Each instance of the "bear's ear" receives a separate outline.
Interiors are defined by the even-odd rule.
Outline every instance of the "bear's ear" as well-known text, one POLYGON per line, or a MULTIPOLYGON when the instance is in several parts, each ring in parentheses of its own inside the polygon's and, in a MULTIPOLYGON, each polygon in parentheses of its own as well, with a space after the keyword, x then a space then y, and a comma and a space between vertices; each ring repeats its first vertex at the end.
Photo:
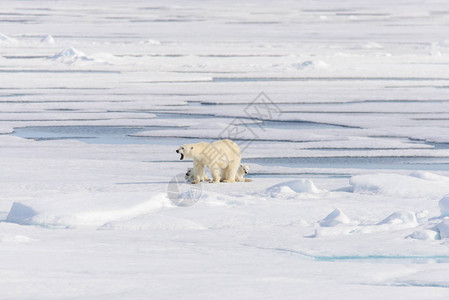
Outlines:
POLYGON ((194 147, 192 145, 191 149, 192 151, 194 147))

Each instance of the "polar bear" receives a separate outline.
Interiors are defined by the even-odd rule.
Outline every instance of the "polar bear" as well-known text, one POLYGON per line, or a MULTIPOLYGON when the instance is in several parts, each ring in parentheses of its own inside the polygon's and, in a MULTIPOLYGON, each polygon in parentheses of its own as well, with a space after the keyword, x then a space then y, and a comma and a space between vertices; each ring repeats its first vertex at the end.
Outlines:
MULTIPOLYGON (((252 180, 251 179, 243 178, 249 172, 250 166, 241 164, 239 168, 238 169, 235 179, 236 182, 252 182, 252 180)), ((191 183, 194 179, 194 168, 188 168, 186 173, 185 176, 185 180, 191 183)), ((210 179, 208 179, 204 174, 202 181, 210 181, 210 179)))
POLYGON ((192 144, 187 144, 182 146, 175 151, 181 155, 180 160, 184 160, 184 158, 192 158, 194 167, 193 168, 193 175, 192 173, 193 178, 192 183, 195 184, 199 183, 204 177, 204 170, 205 162, 203 158, 202 151, 207 148, 210 147, 210 143, 204 142, 192 144))
POLYGON ((194 180, 193 168, 188 168, 186 173, 185 176, 185 180, 190 182, 194 180))
MULTIPOLYGON (((191 182, 193 181, 195 176, 194 175, 194 168, 188 168, 186 173, 185 176, 185 180, 189 182, 191 182)), ((211 180, 207 177, 205 173, 204 172, 203 179, 202 177, 201 181, 209 181, 211 180)))
POLYGON ((204 177, 204 166, 207 166, 211 173, 213 178, 213 183, 219 183, 221 179, 224 182, 235 182, 236 175, 241 161, 241 152, 239 146, 230 140, 224 139, 212 143, 202 142, 194 144, 185 144, 175 151, 181 155, 180 161, 186 158, 192 158, 194 166, 194 179, 191 183, 195 184, 199 183, 204 177))
POLYGON ((242 163, 238 169, 235 179, 235 181, 240 182, 252 182, 252 180, 247 178, 242 178, 246 175, 244 174, 248 174, 250 167, 249 165, 244 165, 242 163))

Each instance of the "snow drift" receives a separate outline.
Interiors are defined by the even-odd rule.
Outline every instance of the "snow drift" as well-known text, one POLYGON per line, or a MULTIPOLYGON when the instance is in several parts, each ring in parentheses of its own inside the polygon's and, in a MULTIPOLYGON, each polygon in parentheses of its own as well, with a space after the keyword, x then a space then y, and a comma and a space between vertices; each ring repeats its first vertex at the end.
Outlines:
POLYGON ((326 217, 323 220, 319 221, 320 226, 327 227, 331 227, 336 226, 342 224, 349 224, 350 220, 341 210, 337 208, 331 213, 326 217))
POLYGON ((71 48, 67 48, 56 54, 54 56, 48 57, 48 59, 66 64, 73 64, 78 61, 91 61, 95 60, 93 58, 88 56, 84 53, 80 51, 73 47, 69 47, 71 48))
POLYGON ((40 42, 46 44, 54 44, 55 42, 55 41, 52 35, 48 35, 44 37, 43 37, 40 42))
POLYGON ((279 197, 289 197, 294 196, 299 193, 309 193, 313 194, 321 192, 320 191, 311 180, 305 179, 299 179, 281 183, 268 188, 263 193, 268 196, 274 198, 279 197))
POLYGON ((397 174, 369 174, 353 176, 350 180, 350 184, 351 184, 355 193, 370 194, 405 197, 439 197, 449 192, 448 178, 427 172, 420 173, 413 173, 409 176, 397 174))
POLYGON ((17 43, 19 42, 15 39, 8 36, 4 34, 0 33, 0 43, 4 43, 8 44, 9 43, 17 43))
POLYGON ((440 200, 438 204, 440 209, 442 217, 443 216, 449 216, 449 194, 447 195, 446 195, 440 200))
POLYGON ((166 194, 157 194, 149 200, 135 204, 130 204, 130 201, 124 196, 120 202, 117 198, 111 197, 102 201, 96 201, 88 197, 79 197, 67 198, 62 201, 56 198, 47 200, 42 200, 25 204, 18 202, 13 203, 12 207, 6 219, 7 222, 23 225, 37 225, 45 227, 51 227, 72 228, 82 226, 98 227, 116 221, 122 221, 135 218, 157 210, 165 206, 171 206, 166 194))

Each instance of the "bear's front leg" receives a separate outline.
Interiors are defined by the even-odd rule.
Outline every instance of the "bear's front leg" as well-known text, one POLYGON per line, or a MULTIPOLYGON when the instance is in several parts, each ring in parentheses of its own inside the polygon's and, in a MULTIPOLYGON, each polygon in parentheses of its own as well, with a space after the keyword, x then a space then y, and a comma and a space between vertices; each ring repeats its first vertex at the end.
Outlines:
POLYGON ((213 169, 212 171, 211 169, 212 179, 213 177, 212 183, 219 183, 220 181, 221 176, 220 175, 220 169, 213 169))
POLYGON ((242 178, 244 177, 238 177, 240 176, 236 175, 235 180, 237 182, 243 182, 246 181, 242 178))
POLYGON ((204 165, 199 162, 194 162, 194 179, 192 182, 192 184, 196 184, 200 183, 203 179, 204 175, 204 165))

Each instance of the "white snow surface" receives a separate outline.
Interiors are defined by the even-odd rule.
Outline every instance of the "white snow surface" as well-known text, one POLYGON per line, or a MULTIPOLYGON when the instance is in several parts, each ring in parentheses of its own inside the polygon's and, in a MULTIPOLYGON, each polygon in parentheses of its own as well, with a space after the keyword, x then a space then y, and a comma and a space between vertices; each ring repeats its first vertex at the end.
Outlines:
POLYGON ((55 42, 55 40, 53 36, 51 35, 47 35, 45 36, 41 39, 41 43, 52 44, 56 43, 55 42))
POLYGON ((263 193, 274 198, 281 196, 294 196, 300 193, 311 193, 313 194, 321 192, 319 190, 311 180, 305 179, 301 179, 297 180, 294 180, 280 183, 268 188, 263 193))
POLYGON ((327 227, 333 227, 340 224, 349 224, 350 220, 341 210, 337 208, 331 213, 326 217, 323 220, 319 221, 320 226, 327 227))
POLYGON ((441 214, 443 216, 449 216, 449 194, 447 195, 444 196, 444 197, 440 199, 438 203, 440 208, 441 214))
POLYGON ((2 33, 0 33, 0 43, 16 43, 19 42, 15 39, 2 33))
POLYGON ((449 219, 445 218, 437 225, 437 228, 439 232, 441 240, 442 239, 448 239, 449 237, 449 219))
POLYGON ((53 56, 50 56, 49 59, 52 60, 67 64, 72 64, 78 61, 93 61, 93 58, 92 58, 88 56, 84 53, 72 47, 65 49, 58 53, 53 56))
POLYGON ((443 0, 359 1, 181 1, 111 0, 23 1, 3 0, 1 8, 0 61, 0 299, 377 299, 447 299, 449 292, 449 72, 448 5, 443 0), (222 139, 233 138, 242 150, 242 163, 250 165, 249 182, 190 185, 182 180, 191 160, 180 161, 176 149, 183 144, 222 139))

